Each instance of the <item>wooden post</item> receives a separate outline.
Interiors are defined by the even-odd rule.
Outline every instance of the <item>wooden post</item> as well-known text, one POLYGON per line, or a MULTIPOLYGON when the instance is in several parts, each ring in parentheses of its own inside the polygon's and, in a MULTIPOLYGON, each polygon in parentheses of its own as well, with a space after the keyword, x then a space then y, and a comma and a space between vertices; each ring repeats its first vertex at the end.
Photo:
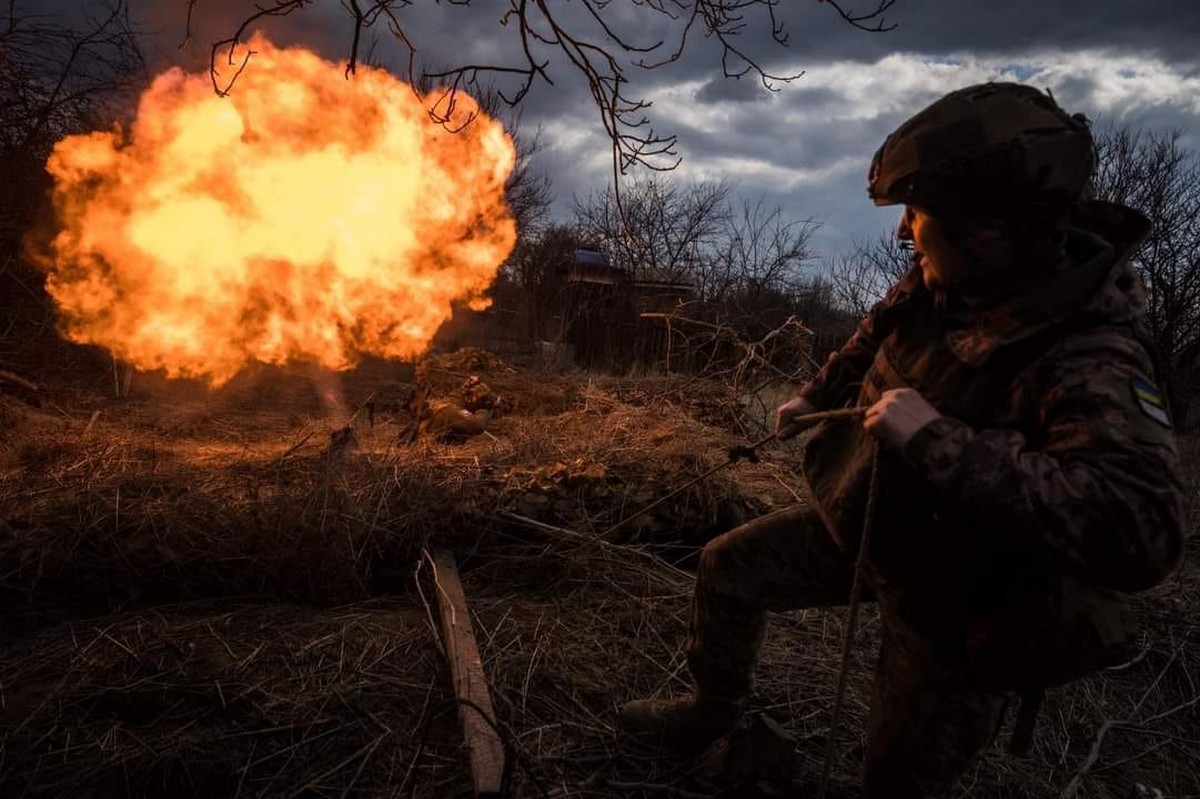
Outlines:
POLYGON ((449 662, 454 689, 459 702, 459 718, 468 752, 476 797, 493 797, 501 794, 505 769, 505 755, 503 745, 494 725, 495 716, 470 618, 466 599, 454 556, 450 551, 438 549, 433 552, 434 574, 443 640, 449 662))

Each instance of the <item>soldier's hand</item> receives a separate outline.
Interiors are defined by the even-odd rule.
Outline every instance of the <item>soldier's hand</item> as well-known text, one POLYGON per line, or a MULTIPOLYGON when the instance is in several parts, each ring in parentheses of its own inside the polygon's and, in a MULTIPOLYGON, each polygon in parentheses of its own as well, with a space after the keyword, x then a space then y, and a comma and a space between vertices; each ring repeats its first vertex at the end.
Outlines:
POLYGON ((776 435, 778 440, 787 440, 815 424, 814 422, 799 421, 798 418, 819 411, 812 403, 802 397, 795 397, 777 408, 776 435))
POLYGON ((917 390, 907 388, 886 390, 877 402, 865 412, 864 426, 867 432, 896 450, 902 450, 917 432, 927 424, 942 416, 917 390))

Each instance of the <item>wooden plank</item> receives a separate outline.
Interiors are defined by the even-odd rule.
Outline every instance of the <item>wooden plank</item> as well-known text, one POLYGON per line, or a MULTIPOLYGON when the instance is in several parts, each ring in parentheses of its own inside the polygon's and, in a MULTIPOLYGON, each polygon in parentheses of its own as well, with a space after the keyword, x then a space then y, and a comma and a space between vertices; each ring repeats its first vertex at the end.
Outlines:
POLYGON ((456 695, 459 700, 459 718, 468 752, 476 797, 500 796, 505 768, 505 755, 502 742, 493 724, 495 716, 474 633, 470 620, 467 602, 453 553, 440 549, 433 552, 434 573, 443 641, 447 654, 456 695))

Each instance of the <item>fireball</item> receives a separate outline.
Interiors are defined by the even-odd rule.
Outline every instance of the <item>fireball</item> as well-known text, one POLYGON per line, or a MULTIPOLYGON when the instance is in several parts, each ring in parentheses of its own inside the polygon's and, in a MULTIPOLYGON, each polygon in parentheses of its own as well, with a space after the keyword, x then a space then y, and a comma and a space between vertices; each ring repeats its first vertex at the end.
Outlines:
POLYGON ((257 34, 248 45, 255 53, 228 97, 215 95, 209 76, 172 69, 156 77, 142 96, 131 128, 67 137, 57 144, 46 166, 53 177, 58 231, 51 245, 47 287, 60 309, 62 333, 75 342, 100 345, 136 367, 221 384, 252 360, 276 364, 304 360, 337 370, 350 368, 362 353, 401 359, 420 356, 457 301, 485 308, 485 292, 514 245, 517 231, 503 192, 515 160, 513 144, 500 123, 485 116, 471 98, 460 94, 451 123, 440 125, 427 115, 429 99, 383 70, 363 67, 348 81, 342 67, 301 48, 278 48, 257 34))

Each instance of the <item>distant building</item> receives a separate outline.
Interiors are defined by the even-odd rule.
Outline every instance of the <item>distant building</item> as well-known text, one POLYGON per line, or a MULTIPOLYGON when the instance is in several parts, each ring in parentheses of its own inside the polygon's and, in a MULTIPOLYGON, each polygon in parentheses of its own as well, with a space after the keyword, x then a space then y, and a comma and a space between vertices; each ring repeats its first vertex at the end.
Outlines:
POLYGON ((607 255, 596 250, 582 248, 575 250, 574 261, 566 266, 564 277, 568 283, 583 283, 601 285, 617 285, 626 281, 627 275, 624 270, 612 265, 607 255))
POLYGON ((658 361, 665 346, 665 325, 661 319, 640 318, 645 313, 667 313, 693 297, 694 287, 691 282, 663 270, 641 270, 635 278, 627 270, 613 265, 606 254, 589 248, 576 249, 574 260, 565 269, 563 289, 560 294, 560 317, 563 321, 564 339, 572 345, 576 362, 586 366, 614 366, 626 368, 638 361, 658 361))
POLYGON ((665 313, 669 312, 680 305, 693 299, 695 286, 693 282, 679 275, 663 269, 642 270, 641 276, 632 282, 632 291, 636 310, 640 313, 653 312, 665 313))
POLYGON ((494 304, 483 312, 456 306, 453 318, 440 328, 435 344, 449 350, 468 345, 505 351, 535 351, 558 354, 586 367, 627 369, 635 363, 656 363, 664 360, 669 336, 665 319, 642 314, 668 314, 695 296, 693 283, 665 270, 645 270, 635 279, 628 270, 614 265, 606 253, 592 248, 574 248, 539 266, 532 272, 541 276, 539 283, 522 286, 511 281, 500 281, 490 290, 494 304))

